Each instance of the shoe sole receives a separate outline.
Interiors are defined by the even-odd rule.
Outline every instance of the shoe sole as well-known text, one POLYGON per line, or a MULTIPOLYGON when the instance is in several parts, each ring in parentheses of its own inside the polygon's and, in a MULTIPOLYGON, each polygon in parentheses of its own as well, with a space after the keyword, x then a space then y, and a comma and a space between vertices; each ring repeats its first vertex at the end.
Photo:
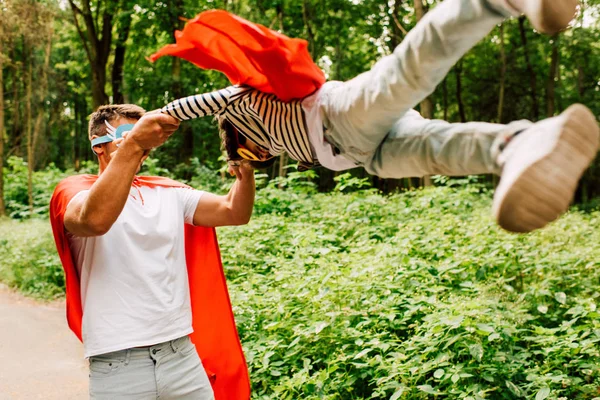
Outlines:
POLYGON ((576 14, 579 0, 529 0, 525 13, 535 29, 546 34, 554 34, 568 27, 569 24, 576 14))
POLYGON ((572 200, 579 180, 598 152, 600 141, 600 129, 592 112, 583 105, 575 104, 560 115, 534 125, 531 132, 517 136, 513 140, 521 140, 521 144, 510 158, 524 160, 519 163, 507 163, 503 170, 500 182, 494 196, 493 213, 500 226, 506 230, 517 233, 524 233, 539 229, 556 219, 567 210, 572 200))

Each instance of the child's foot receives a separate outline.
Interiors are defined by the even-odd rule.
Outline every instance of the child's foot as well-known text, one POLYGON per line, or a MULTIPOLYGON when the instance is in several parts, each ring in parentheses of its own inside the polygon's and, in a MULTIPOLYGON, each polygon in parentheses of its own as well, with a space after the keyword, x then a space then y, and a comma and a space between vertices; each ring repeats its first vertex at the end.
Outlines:
POLYGON ((565 29, 574 17, 576 13, 579 0, 506 0, 515 10, 526 15, 535 29, 541 32, 549 34, 553 34, 565 29))
POLYGON ((494 196, 493 205, 493 213, 500 226, 509 231, 516 232, 528 232, 543 227, 566 211, 572 199, 579 180, 585 170, 596 156, 600 143, 600 130, 593 114, 584 105, 576 104, 570 107, 559 116, 540 121, 512 138, 498 157, 498 162, 502 169, 501 179, 494 196))

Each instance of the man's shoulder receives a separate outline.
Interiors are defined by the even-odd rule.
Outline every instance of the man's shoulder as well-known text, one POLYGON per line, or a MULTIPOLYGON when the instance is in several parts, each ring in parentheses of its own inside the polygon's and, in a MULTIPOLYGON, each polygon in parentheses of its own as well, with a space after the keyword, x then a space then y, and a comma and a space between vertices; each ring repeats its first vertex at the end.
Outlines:
POLYGON ((92 183, 94 182, 98 179, 98 175, 86 174, 81 174, 77 175, 73 175, 65 178, 60 181, 57 186, 61 185, 86 184, 92 183))
POLYGON ((61 180, 57 185, 54 192, 54 196, 55 196, 61 193, 68 192, 70 193, 77 192, 89 189, 98 178, 98 175, 84 174, 76 175, 70 176, 61 180))

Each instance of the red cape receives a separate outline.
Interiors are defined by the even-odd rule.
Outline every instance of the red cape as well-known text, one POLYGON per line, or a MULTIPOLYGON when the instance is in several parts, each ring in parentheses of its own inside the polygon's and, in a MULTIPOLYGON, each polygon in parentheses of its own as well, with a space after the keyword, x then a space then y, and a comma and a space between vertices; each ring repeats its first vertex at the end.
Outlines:
POLYGON ((307 49, 307 41, 299 39, 291 39, 282 34, 246 20, 222 10, 210 10, 202 13, 187 22, 183 30, 175 32, 176 44, 166 45, 148 58, 152 61, 166 55, 176 56, 191 62, 201 68, 217 70, 224 73, 232 84, 244 84, 266 93, 273 93, 283 101, 306 97, 318 89, 325 81, 325 75, 313 61, 307 49))
MULTIPOLYGON (((217 400, 246 400, 250 398, 250 385, 246 362, 236 328, 223 270, 215 229, 185 225, 185 248, 190 290, 194 333, 190 335, 210 379, 217 400)), ((69 326, 81 341, 82 311, 79 276, 73 260, 64 227, 64 215, 69 201, 79 192, 90 188, 97 179, 96 175, 80 175, 66 178, 58 184, 53 194, 50 204, 50 218, 56 245, 65 273, 67 309, 67 319, 69 326)), ((187 186, 169 179, 157 177, 136 177, 136 183, 143 186, 182 187, 187 186)))

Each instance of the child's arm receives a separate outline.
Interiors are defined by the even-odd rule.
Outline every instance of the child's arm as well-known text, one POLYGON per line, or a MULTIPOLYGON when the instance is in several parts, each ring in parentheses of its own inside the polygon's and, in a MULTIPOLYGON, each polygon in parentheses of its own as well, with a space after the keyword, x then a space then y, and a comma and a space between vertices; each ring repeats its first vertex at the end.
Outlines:
POLYGON ((176 100, 163 107, 160 111, 180 120, 187 120, 220 113, 228 106, 230 97, 234 94, 236 87, 227 88, 212 92, 190 96, 176 100))

